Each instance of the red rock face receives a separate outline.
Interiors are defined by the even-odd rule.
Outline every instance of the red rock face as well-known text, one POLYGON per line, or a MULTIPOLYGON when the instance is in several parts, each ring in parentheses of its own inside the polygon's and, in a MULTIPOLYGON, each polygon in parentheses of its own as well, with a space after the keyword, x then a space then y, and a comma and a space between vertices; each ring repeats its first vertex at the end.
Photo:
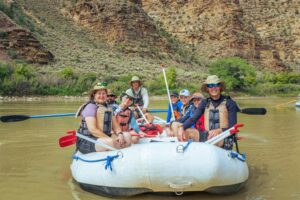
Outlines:
POLYGON ((27 30, 17 26, 11 19, 2 12, 0 10, 0 51, 2 55, 1 57, 6 61, 9 57, 12 59, 21 59, 26 61, 32 63, 46 64, 53 60, 53 55, 43 47, 35 37, 27 30))

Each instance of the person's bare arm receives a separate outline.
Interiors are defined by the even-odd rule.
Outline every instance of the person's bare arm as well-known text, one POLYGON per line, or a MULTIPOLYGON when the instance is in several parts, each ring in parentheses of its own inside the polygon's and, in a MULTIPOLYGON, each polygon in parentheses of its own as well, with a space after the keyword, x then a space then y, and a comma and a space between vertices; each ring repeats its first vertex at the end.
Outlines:
POLYGON ((102 137, 108 137, 107 135, 98 128, 96 124, 97 124, 96 119, 95 117, 86 117, 85 119, 88 129, 93 136, 101 138, 102 137))

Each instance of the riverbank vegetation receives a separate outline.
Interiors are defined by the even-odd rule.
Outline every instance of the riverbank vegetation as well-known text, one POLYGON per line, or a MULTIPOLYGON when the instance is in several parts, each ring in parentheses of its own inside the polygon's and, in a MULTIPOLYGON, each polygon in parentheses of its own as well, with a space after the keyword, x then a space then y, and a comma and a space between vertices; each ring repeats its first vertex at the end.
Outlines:
MULTIPOLYGON (((143 73, 137 74, 126 74, 119 76, 115 76, 111 73, 101 77, 96 73, 91 72, 87 73, 78 73, 69 66, 58 72, 41 73, 36 71, 35 67, 25 63, 11 62, 13 63, 0 63, 0 95, 5 96, 43 95, 85 95, 92 85, 98 81, 107 82, 109 88, 117 94, 119 94, 127 89, 132 75, 136 75, 140 76, 151 95, 164 95, 168 92, 166 92, 164 79, 162 73, 150 78, 143 73)), ((210 74, 217 74, 226 84, 227 90, 238 95, 267 96, 296 96, 300 91, 300 73, 284 72, 257 71, 257 69, 245 61, 239 58, 227 58, 213 62, 208 66, 210 74)), ((191 92, 198 91, 205 76, 203 76, 203 80, 187 78, 183 75, 178 73, 175 67, 168 67, 167 74, 170 90, 179 90, 185 88, 189 89, 191 92)))

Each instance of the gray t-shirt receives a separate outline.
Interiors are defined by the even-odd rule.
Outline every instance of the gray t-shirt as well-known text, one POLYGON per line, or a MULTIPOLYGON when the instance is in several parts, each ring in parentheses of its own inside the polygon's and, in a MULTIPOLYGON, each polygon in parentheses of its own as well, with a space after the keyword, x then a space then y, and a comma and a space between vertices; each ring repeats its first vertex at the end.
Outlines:
POLYGON ((82 118, 85 119, 87 117, 95 117, 96 119, 97 110, 97 106, 95 104, 89 103, 84 109, 81 114, 82 114, 82 118))

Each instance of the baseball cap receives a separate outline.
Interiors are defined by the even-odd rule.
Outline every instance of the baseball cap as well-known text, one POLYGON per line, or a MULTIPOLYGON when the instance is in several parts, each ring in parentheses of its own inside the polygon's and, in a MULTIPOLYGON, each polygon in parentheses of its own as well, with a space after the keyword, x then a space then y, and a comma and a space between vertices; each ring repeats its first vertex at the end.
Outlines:
POLYGON ((180 91, 179 95, 182 96, 190 96, 190 92, 186 89, 184 89, 180 91))

